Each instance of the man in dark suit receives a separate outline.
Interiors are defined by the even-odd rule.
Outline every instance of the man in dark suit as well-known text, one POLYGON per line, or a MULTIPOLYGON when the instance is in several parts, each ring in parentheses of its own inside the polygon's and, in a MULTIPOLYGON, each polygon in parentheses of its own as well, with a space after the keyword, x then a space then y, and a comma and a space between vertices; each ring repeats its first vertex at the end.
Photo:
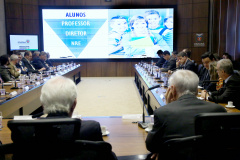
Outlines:
POLYGON ((158 53, 159 59, 156 64, 156 67, 157 65, 160 69, 166 60, 163 58, 163 51, 162 50, 158 50, 157 55, 158 53))
POLYGON ((47 56, 47 58, 45 62, 47 63, 49 67, 53 67, 53 65, 49 58, 50 58, 50 56, 49 52, 46 52, 47 56))
MULTIPOLYGON (((47 81, 43 86, 41 92, 40 100, 44 109, 44 113, 47 114, 47 118, 67 118, 72 117, 72 115, 77 103, 77 90, 76 86, 73 81, 69 79, 62 76, 58 76, 47 81)), ((103 141, 102 136, 102 134, 99 122, 94 121, 90 120, 88 121, 84 120, 83 119, 81 123, 79 139, 82 140, 99 141, 103 141)))
POLYGON ((37 73, 40 71, 42 71, 46 69, 44 68, 39 69, 39 70, 34 67, 31 63, 32 57, 32 52, 30 51, 26 51, 24 54, 24 58, 23 56, 22 61, 25 67, 26 65, 28 72, 37 73))
POLYGON ((46 68, 44 69, 49 70, 49 67, 47 63, 45 62, 47 58, 47 56, 46 52, 42 51, 39 55, 39 57, 34 58, 32 62, 33 66, 37 69, 39 69, 46 68))
POLYGON ((162 66, 161 71, 164 72, 168 72, 170 70, 174 70, 172 69, 176 68, 176 59, 172 56, 170 56, 170 52, 168 51, 164 51, 163 54, 164 59, 166 60, 162 66))
MULTIPOLYGON (((196 115, 200 113, 217 112, 227 112, 223 106, 213 103, 200 100, 196 97, 198 93, 198 87, 199 79, 197 75, 193 72, 188 70, 179 70, 174 72, 169 79, 169 87, 166 93, 165 97, 166 101, 166 105, 159 108, 154 111, 154 123, 152 131, 149 132, 146 141, 146 146, 149 151, 153 153, 159 153, 160 158, 161 157, 163 146, 163 142, 172 138, 181 137, 186 137, 195 135, 194 126, 194 120, 196 115)), ((158 154, 154 154, 152 158, 157 155, 158 154)))
POLYGON ((219 103, 226 103, 229 101, 233 101, 233 105, 237 107, 236 108, 240 109, 240 91, 239 93, 240 87, 240 76, 238 73, 234 73, 232 61, 228 59, 223 59, 217 62, 217 72, 219 76, 219 77, 223 79, 224 83, 223 87, 217 91, 211 92, 208 95, 206 91, 203 95, 202 93, 202 97, 208 97, 208 100, 219 103))
POLYGON ((206 68, 204 73, 199 77, 200 81, 199 86, 200 86, 204 87, 202 88, 209 91, 215 91, 216 89, 216 83, 212 83, 208 81, 213 80, 218 80, 219 77, 218 76, 216 72, 216 61, 214 55, 210 52, 205 52, 205 53, 201 55, 202 62, 205 68, 206 68))
POLYGON ((178 57, 180 64, 180 65, 177 69, 191 70, 192 71, 196 73, 196 68, 193 62, 190 60, 189 59, 186 52, 181 52, 179 53, 178 53, 177 57, 178 57))

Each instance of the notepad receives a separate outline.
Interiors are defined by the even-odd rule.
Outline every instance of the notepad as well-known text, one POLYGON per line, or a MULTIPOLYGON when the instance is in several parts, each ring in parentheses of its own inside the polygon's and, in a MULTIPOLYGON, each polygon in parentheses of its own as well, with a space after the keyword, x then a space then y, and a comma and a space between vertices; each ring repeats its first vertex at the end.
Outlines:
POLYGON ((24 115, 22 116, 14 116, 14 120, 32 120, 32 115, 24 115))
POLYGON ((126 115, 122 115, 122 119, 142 119, 142 114, 124 114, 126 115))

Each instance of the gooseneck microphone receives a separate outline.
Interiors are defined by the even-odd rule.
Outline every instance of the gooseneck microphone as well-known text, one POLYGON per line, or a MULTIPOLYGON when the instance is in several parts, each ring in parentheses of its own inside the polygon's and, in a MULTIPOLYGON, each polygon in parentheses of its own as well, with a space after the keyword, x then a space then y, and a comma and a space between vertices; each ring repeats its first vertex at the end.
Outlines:
MULTIPOLYGON (((143 101, 143 111, 142 118, 142 122, 138 122, 138 126, 144 129, 148 127, 148 125, 149 124, 145 123, 145 117, 144 108, 145 104, 144 103, 144 99, 143 101)), ((156 88, 160 87, 160 85, 157 85, 149 88, 148 89, 143 95, 144 98, 145 96, 145 95, 147 92, 148 91, 152 90, 156 88)))
POLYGON ((145 93, 149 90, 152 90, 156 88, 160 87, 160 85, 155 85, 157 86, 150 87, 145 93))

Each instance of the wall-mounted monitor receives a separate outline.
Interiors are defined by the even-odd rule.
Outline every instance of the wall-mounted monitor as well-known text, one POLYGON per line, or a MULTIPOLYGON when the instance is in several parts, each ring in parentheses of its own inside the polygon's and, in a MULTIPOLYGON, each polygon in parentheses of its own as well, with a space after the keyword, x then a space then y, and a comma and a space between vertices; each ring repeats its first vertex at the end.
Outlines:
POLYGON ((32 51, 40 49, 37 47, 39 46, 38 41, 38 35, 22 35, 10 34, 9 37, 10 51, 19 50, 30 50, 32 51))
POLYGON ((52 58, 59 58, 64 57, 85 59, 98 58, 142 58, 149 57, 154 58, 158 57, 156 53, 160 49, 164 51, 167 50, 171 53, 175 47, 174 40, 174 7, 164 8, 159 7, 157 8, 134 8, 128 9, 84 8, 41 8, 41 17, 42 21, 41 25, 42 31, 42 46, 44 51, 49 52, 52 58))

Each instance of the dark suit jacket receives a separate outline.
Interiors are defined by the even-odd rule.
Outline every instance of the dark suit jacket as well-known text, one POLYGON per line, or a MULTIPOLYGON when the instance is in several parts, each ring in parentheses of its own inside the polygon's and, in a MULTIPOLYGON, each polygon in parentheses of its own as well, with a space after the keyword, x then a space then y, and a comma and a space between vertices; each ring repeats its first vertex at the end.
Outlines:
POLYGON ((21 74, 26 74, 27 72, 27 70, 24 70, 25 66, 23 62, 22 63, 22 59, 20 62, 16 64, 16 67, 20 69, 21 69, 21 74))
POLYGON ((37 57, 38 58, 33 59, 32 63, 36 70, 37 69, 46 68, 47 71, 49 69, 45 62, 43 62, 45 61, 41 59, 37 57))
POLYGON ((179 69, 192 70, 190 71, 196 72, 196 68, 194 64, 191 60, 187 59, 187 62, 183 65, 180 66, 179 69))
POLYGON ((49 67, 53 67, 52 63, 48 58, 45 62, 47 63, 49 67))
POLYGON ((206 67, 203 74, 200 78, 199 76, 199 86, 202 86, 203 88, 204 89, 211 92, 214 91, 216 91, 216 83, 206 82, 203 81, 210 81, 210 77, 209 70, 206 69, 206 67))
POLYGON ((210 98, 209 96, 209 100, 214 102, 221 103, 227 103, 229 101, 233 101, 233 105, 237 106, 235 107, 239 109, 240 109, 240 78, 239 74, 236 73, 232 75, 224 86, 220 89, 218 91, 212 92, 210 98))
POLYGON ((7 67, 3 66, 0 66, 0 74, 2 78, 3 81, 6 82, 11 80, 11 74, 8 69, 4 69, 7 67))
POLYGON ((168 72, 166 71, 171 70, 175 68, 176 68, 176 59, 175 58, 171 56, 169 60, 165 61, 165 62, 162 66, 163 69, 160 70, 163 72, 168 72))
MULTIPOLYGON (((103 141, 101 129, 99 122, 98 122, 91 120, 82 120, 80 130, 79 140, 83 140, 96 141, 103 141)), ((50 114, 46 117, 49 118, 69 118, 67 113, 58 113, 54 114, 50 114)))
POLYGON ((219 112, 227 112, 223 106, 213 103, 197 99, 195 95, 188 94, 182 96, 177 100, 157 109, 154 112, 154 125, 152 131, 149 132, 146 141, 146 146, 148 150, 154 153, 160 153, 161 149, 161 145, 164 141, 172 138, 192 136, 195 135, 194 126, 194 119, 196 115, 200 113, 219 112))
POLYGON ((22 58, 22 62, 24 63, 25 67, 29 68, 28 69, 28 72, 37 73, 38 73, 38 69, 37 71, 34 66, 31 64, 30 63, 26 58, 22 58))
POLYGON ((160 69, 166 60, 162 57, 160 57, 156 64, 156 67, 157 65, 160 69))

